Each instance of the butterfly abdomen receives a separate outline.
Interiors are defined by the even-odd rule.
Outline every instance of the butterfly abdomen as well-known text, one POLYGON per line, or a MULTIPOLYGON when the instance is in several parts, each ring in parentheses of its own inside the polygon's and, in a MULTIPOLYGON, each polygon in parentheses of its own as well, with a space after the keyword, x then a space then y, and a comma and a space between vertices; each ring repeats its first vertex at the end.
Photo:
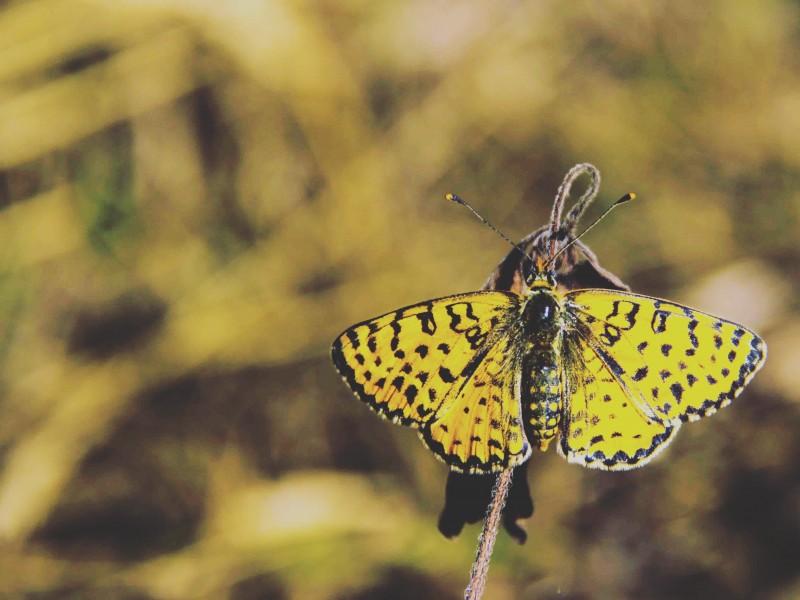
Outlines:
POLYGON ((531 443, 537 444, 542 451, 546 450, 550 442, 558 432, 562 409, 559 373, 558 367, 554 364, 542 366, 532 359, 525 370, 523 377, 523 417, 531 443))

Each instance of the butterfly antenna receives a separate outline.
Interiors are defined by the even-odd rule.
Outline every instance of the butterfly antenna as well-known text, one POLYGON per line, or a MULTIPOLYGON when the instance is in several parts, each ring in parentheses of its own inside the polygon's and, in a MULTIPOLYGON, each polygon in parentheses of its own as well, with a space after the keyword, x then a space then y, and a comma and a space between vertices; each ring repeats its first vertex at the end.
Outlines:
POLYGON ((512 241, 489 222, 470 205, 457 195, 450 193, 445 196, 446 199, 461 205, 465 207, 472 212, 475 217, 476 217, 498 235, 505 240, 516 250, 530 262, 534 264, 532 259, 516 244, 512 241))
POLYGON ((607 209, 594 221, 577 236, 564 246, 550 258, 546 264, 548 268, 553 266, 557 257, 565 251, 587 233, 612 211, 616 207, 627 202, 635 199, 636 195, 633 193, 628 193, 618 200, 607 209))

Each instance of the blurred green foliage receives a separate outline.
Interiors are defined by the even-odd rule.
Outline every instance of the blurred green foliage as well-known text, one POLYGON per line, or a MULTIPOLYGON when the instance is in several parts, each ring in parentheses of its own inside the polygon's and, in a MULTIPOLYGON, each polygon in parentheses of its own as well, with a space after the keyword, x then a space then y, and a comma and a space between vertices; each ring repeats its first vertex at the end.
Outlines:
POLYGON ((138 224, 133 192, 134 178, 132 157, 126 150, 130 148, 130 131, 126 128, 118 135, 101 135, 95 144, 91 142, 78 145, 78 149, 71 156, 70 180, 74 182, 73 191, 78 211, 82 218, 86 237, 97 253, 114 253, 113 245, 121 243, 129 237, 138 224))
POLYGON ((458 598, 467 579, 478 528, 448 542, 435 530, 447 472, 411 433, 378 420, 345 390, 328 359, 329 342, 347 325, 413 302, 479 287, 508 248, 442 197, 458 191, 510 237, 520 238, 544 223, 561 176, 576 162, 593 162, 603 172, 606 202, 633 190, 640 199, 607 219, 587 240, 603 264, 639 292, 668 297, 747 324, 766 337, 771 352, 765 368, 731 409, 684 429, 670 449, 643 470, 619 474, 585 471, 550 454, 534 456, 529 475, 536 508, 522 548, 500 538, 486 589, 489 598, 795 598, 800 596, 799 409, 800 316, 794 294, 800 279, 800 45, 797 4, 783 0, 726 2, 383 2, 30 0, 0 3, 0 571, 0 596, 14 598, 458 598))

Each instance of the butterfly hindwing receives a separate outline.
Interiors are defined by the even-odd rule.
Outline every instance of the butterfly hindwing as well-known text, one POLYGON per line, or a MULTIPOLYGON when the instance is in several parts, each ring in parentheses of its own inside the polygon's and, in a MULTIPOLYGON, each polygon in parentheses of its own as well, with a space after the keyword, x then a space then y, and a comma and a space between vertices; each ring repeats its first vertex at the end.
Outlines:
POLYGON ((377 412, 397 423, 421 429, 423 440, 442 459, 456 469, 487 473, 508 460, 509 455, 519 454, 524 439, 519 424, 518 398, 513 387, 515 369, 507 368, 504 358, 509 329, 519 311, 521 297, 509 292, 476 292, 442 298, 410 306, 353 326, 340 335, 332 347, 332 357, 337 368, 355 394, 377 412), (479 390, 484 389, 503 401, 482 405, 479 390), (489 429, 496 422, 501 423, 494 434, 489 429))
POLYGON ((421 432, 422 439, 431 450, 444 457, 446 462, 459 471, 474 473, 486 473, 516 466, 528 459, 531 449, 521 427, 519 393, 520 369, 517 363, 519 356, 513 349, 513 342, 504 340, 488 348, 485 356, 476 357, 480 362, 458 392, 450 395, 429 424, 421 432))
POLYGON ((629 469, 644 464, 669 443, 679 426, 650 420, 631 399, 626 390, 590 345, 586 344, 577 332, 573 331, 565 341, 562 357, 563 412, 558 450, 568 461, 590 467, 611 470, 629 469))
MULTIPOLYGON (((567 294, 567 313, 571 322, 566 326, 574 330, 575 362, 581 361, 582 366, 572 371, 598 373, 597 383, 584 373, 575 394, 581 401, 571 400, 571 412, 567 420, 572 436, 581 419, 576 415, 588 403, 596 419, 589 442, 601 435, 603 456, 597 467, 622 468, 646 463, 659 447, 668 441, 680 423, 712 414, 736 397, 760 367, 766 355, 766 346, 758 336, 737 324, 674 303, 629 293, 598 290, 585 290, 567 294), (623 445, 624 439, 640 434, 641 447, 623 445), (618 425, 623 407, 626 415, 623 426, 618 425), (651 435, 659 428, 663 431, 663 438, 651 435)), ((566 435, 561 448, 570 458, 586 457, 587 463, 598 457, 601 447, 572 442, 566 435)))

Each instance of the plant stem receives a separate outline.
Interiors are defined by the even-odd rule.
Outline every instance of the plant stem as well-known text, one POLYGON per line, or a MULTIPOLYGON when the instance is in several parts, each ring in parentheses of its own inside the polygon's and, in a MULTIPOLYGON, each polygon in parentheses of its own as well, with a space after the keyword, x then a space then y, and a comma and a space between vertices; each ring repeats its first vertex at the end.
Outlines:
POLYGON ((480 600, 485 586, 489 565, 500 523, 500 519, 511 483, 513 469, 502 470, 498 477, 492 495, 492 500, 488 508, 483 529, 480 535, 478 549, 472 569, 468 586, 465 591, 465 600, 480 600))

